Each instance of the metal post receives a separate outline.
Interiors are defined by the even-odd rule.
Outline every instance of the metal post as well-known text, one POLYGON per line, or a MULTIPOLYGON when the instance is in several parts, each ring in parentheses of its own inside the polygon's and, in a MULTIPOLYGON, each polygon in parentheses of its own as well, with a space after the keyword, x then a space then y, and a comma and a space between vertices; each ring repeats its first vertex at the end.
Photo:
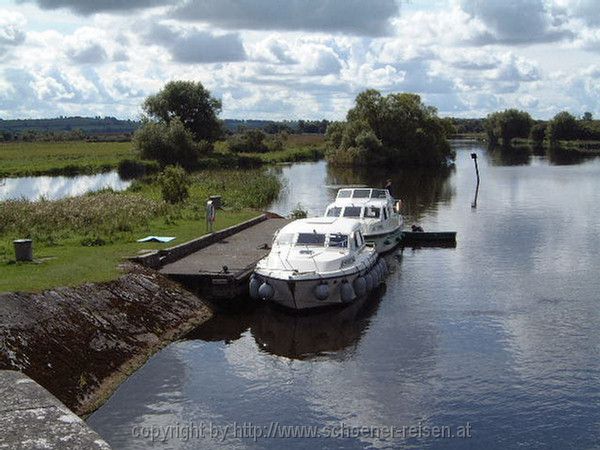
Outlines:
POLYGON ((477 158, 477 154, 475 153, 471 153, 471 157, 474 161, 476 172, 477 181, 476 188, 475 196, 471 206, 474 210, 477 206, 477 201, 478 193, 480 182, 480 177, 478 167, 477 158))

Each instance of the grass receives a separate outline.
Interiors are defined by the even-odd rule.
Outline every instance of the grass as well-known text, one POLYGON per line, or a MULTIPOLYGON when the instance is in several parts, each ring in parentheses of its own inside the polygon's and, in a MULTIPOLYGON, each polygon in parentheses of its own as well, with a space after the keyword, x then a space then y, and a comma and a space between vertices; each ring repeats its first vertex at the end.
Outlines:
POLYGON ((89 282, 107 281, 119 276, 118 264, 124 257, 134 255, 142 250, 166 248, 205 234, 204 204, 209 195, 222 195, 224 211, 218 211, 215 229, 221 229, 254 217, 278 195, 281 186, 277 178, 261 170, 235 171, 220 170, 193 173, 189 199, 180 205, 167 205, 162 200, 159 186, 153 178, 146 182, 135 182, 128 191, 120 193, 107 191, 56 201, 14 201, 0 202, 0 291, 37 291, 58 286, 71 286, 89 282), (34 242, 34 255, 39 263, 15 263, 12 241, 17 238, 32 238, 34 242), (153 243, 137 243, 136 240, 147 235, 175 236, 176 240, 167 244, 153 243))
POLYGON ((262 162, 271 164, 307 161, 317 161, 325 157, 325 149, 321 147, 289 147, 277 152, 253 153, 245 153, 247 156, 256 158, 262 162))
MULTIPOLYGON (((308 161, 316 161, 324 158, 325 154, 324 135, 316 134, 289 134, 284 145, 284 149, 280 151, 262 152, 248 152, 240 153, 237 155, 254 160, 264 164, 274 164, 295 162, 308 161)), ((215 144, 215 153, 224 155, 229 153, 227 141, 220 141, 215 144)))
MULTIPOLYGON (((149 222, 147 227, 139 229, 137 234, 129 240, 122 240, 103 246, 86 247, 81 245, 81 238, 77 236, 64 240, 58 245, 50 246, 44 243, 34 244, 34 256, 42 263, 18 263, 10 262, 13 258, 12 240, 4 235, 0 247, 0 292, 9 291, 23 291, 34 292, 61 286, 75 286, 87 282, 99 282, 113 280, 121 274, 118 266, 124 257, 136 254, 142 250, 166 248, 195 238, 205 233, 204 220, 181 219, 174 221, 167 221, 163 218, 158 218, 149 222), (177 236, 176 240, 167 244, 153 243, 137 243, 133 238, 143 237, 147 234, 177 236)), ((215 224, 215 230, 222 229, 257 216, 258 212, 254 210, 233 211, 219 212, 215 224)))
POLYGON ((135 157, 135 152, 130 142, 100 142, 67 141, 63 142, 13 142, 0 144, 0 177, 19 176, 48 175, 71 175, 96 173, 115 169, 121 159, 135 157))

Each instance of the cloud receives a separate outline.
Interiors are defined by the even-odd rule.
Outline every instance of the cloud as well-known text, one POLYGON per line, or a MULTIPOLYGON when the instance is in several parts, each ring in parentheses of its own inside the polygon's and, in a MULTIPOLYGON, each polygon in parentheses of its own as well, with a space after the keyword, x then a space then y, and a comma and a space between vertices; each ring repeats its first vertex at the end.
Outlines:
POLYGON ((242 61, 247 58, 246 53, 239 34, 232 33, 217 35, 207 31, 194 28, 172 28, 163 24, 154 23, 145 35, 145 41, 162 46, 168 50, 174 61, 185 63, 209 63, 242 61))
POLYGON ((72 35, 65 37, 65 54, 71 61, 77 64, 99 64, 108 60, 108 53, 105 47, 106 33, 98 28, 86 27, 78 28, 72 35))
POLYGON ((13 12, 6 10, 0 10, 0 56, 9 50, 10 48, 15 47, 25 42, 26 35, 25 28, 26 21, 22 14, 13 12))
POLYGON ((509 0, 497 1, 461 0, 460 5, 463 11, 470 15, 473 20, 480 21, 486 26, 485 30, 480 32, 471 39, 473 44, 480 45, 499 43, 508 44, 528 44, 544 42, 552 42, 573 37, 574 33, 564 27, 565 18, 559 11, 551 8, 542 0, 509 0))
POLYGON ((582 19, 587 25, 595 27, 600 25, 600 3, 596 0, 555 0, 555 6, 559 12, 560 11, 572 17, 582 19))
POLYGON ((390 20, 399 14, 399 3, 395 0, 288 0, 284 2, 277 0, 266 0, 259 2, 252 0, 188 0, 183 5, 175 7, 172 13, 173 17, 180 20, 205 22, 215 26, 227 29, 276 30, 301 30, 331 33, 341 32, 351 34, 377 36, 390 34, 390 20))
POLYGON ((151 0, 18 0, 19 3, 32 2, 39 6, 42 9, 57 9, 62 8, 67 9, 76 14, 85 15, 89 15, 102 12, 111 12, 116 13, 152 7, 168 5, 171 1, 151 0))

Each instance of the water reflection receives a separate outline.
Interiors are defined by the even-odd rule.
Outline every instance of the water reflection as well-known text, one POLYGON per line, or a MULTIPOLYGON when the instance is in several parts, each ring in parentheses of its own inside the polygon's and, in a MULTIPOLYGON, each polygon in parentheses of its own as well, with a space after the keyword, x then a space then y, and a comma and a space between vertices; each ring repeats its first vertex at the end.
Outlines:
POLYGON ((520 145, 518 146, 504 147, 500 146, 489 148, 487 153, 489 164, 497 166, 508 166, 531 165, 533 161, 532 157, 536 157, 549 160, 550 164, 559 166, 580 164, 588 160, 596 158, 596 155, 584 153, 563 148, 559 145, 554 145, 549 147, 529 145, 520 145))
POLYGON ((108 188, 115 190, 124 190, 132 183, 121 179, 116 171, 111 172, 92 175, 84 175, 71 177, 59 176, 47 176, 31 177, 9 178, 3 180, 0 184, 0 201, 11 199, 18 199, 37 200, 43 197, 48 200, 54 200, 67 197, 82 195, 86 193, 108 188))
POLYGON ((191 340, 200 339, 206 341, 222 341, 229 344, 241 338, 248 329, 254 338, 259 349, 268 353, 293 359, 308 359, 313 357, 326 355, 331 357, 337 352, 339 357, 356 346, 368 325, 371 317, 375 314, 385 290, 383 285, 380 290, 369 297, 356 302, 345 308, 336 308, 304 314, 294 314, 276 307, 262 303, 257 305, 254 309, 241 313, 228 313, 220 314, 190 333, 185 339, 191 340))
POLYGON ((528 146, 508 147, 500 147, 492 147, 487 153, 487 157, 490 164, 496 166, 509 166, 528 165, 531 161, 532 152, 528 146))

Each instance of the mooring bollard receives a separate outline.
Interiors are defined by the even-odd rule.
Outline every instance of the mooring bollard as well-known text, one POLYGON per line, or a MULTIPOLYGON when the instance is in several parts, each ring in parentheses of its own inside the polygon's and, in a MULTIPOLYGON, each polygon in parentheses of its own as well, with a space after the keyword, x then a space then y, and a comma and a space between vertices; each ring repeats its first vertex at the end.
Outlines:
POLYGON ((31 239, 20 239, 13 241, 15 253, 15 257, 16 261, 33 261, 33 247, 31 239))

